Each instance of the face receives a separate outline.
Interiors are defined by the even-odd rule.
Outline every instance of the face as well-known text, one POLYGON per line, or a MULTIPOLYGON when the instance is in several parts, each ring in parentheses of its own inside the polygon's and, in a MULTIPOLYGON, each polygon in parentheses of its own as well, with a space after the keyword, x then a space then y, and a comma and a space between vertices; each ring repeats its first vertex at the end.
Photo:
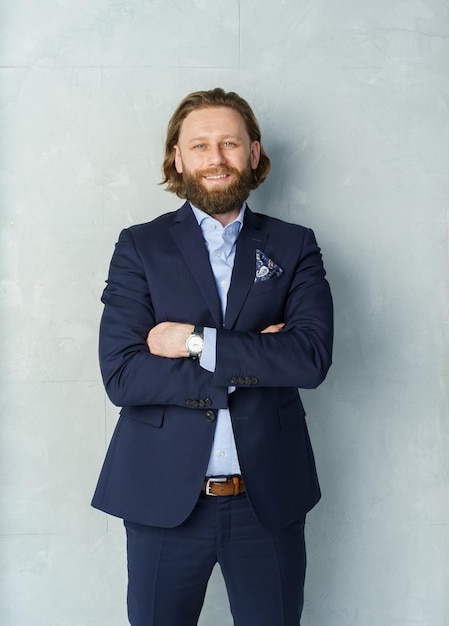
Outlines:
POLYGON ((187 199, 200 209, 214 216, 227 215, 230 222, 239 212, 243 201, 247 199, 251 188, 252 170, 256 170, 260 156, 260 145, 258 141, 250 141, 243 118, 236 110, 226 107, 216 107, 193 110, 184 120, 181 127, 178 143, 175 147, 175 166, 178 173, 182 174, 187 199))

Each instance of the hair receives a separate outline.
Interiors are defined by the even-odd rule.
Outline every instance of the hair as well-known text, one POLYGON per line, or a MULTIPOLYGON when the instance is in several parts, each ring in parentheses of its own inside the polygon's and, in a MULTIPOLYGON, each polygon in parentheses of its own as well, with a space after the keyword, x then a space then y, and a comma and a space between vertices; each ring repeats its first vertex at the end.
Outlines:
POLYGON ((186 198, 182 174, 177 173, 175 166, 175 154, 174 147, 178 142, 182 123, 189 113, 195 110, 206 108, 228 107, 238 112, 242 117, 251 142, 256 141, 260 142, 260 159, 257 168, 252 173, 251 189, 255 189, 264 181, 268 174, 271 166, 270 161, 262 146, 260 128, 254 113, 248 103, 235 92, 226 92, 219 87, 211 90, 194 92, 185 97, 178 106, 169 121, 165 146, 165 155, 162 168, 163 174, 162 184, 166 184, 166 191, 173 192, 181 198, 186 198))

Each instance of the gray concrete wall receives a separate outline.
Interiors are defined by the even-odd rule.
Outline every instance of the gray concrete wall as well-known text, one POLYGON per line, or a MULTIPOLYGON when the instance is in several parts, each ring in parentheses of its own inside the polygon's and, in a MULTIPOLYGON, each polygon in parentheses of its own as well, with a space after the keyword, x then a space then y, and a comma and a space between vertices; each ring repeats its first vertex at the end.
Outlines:
MULTIPOLYGON (((251 208, 312 227, 322 247, 336 306, 335 364, 321 389, 303 394, 325 497, 308 520, 309 565, 303 626, 449 626, 449 551, 447 346, 448 342, 448 247, 449 12, 446 0, 284 0, 275 3, 267 0, 6 0, 2 5, 0 66, 2 147, 1 152, 1 298, 0 623, 4 626, 122 626, 126 623, 124 538, 121 522, 90 509, 89 501, 118 411, 106 401, 98 371, 96 349, 101 294, 113 246, 121 228, 178 207, 178 201, 158 187, 165 124, 179 100, 191 90, 220 86, 238 91, 254 105, 274 167, 266 184, 251 196, 251 208)), ((201 625, 229 626, 231 621, 218 570, 209 588, 201 625)))

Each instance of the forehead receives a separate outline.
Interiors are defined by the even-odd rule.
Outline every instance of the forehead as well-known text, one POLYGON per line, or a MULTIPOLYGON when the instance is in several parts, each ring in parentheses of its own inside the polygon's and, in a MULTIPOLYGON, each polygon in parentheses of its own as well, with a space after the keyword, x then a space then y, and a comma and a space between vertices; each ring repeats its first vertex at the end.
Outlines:
POLYGON ((234 136, 242 138, 249 138, 243 118, 240 113, 230 107, 198 108, 189 113, 183 121, 181 127, 179 137, 180 141, 188 141, 200 137, 229 136, 234 136))

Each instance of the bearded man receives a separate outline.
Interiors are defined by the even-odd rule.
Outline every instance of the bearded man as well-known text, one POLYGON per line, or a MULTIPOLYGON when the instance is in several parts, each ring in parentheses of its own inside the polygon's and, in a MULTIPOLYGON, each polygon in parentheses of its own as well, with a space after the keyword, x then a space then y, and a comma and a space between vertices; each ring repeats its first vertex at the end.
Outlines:
POLYGON ((216 562, 222 569, 235 626, 299 626, 302 609, 306 558, 304 539, 305 516, 321 496, 299 388, 315 388, 324 380, 331 363, 333 331, 331 294, 313 231, 251 211, 246 202, 251 190, 264 182, 271 164, 262 146, 259 125, 249 104, 236 93, 217 89, 189 94, 180 104, 169 121, 163 170, 166 189, 187 200, 179 210, 122 231, 117 242, 102 300, 104 307, 100 330, 100 365, 109 400, 122 408, 93 499, 94 507, 124 519, 127 535, 128 573, 128 613, 131 626, 194 626, 198 622, 209 578, 216 562))

